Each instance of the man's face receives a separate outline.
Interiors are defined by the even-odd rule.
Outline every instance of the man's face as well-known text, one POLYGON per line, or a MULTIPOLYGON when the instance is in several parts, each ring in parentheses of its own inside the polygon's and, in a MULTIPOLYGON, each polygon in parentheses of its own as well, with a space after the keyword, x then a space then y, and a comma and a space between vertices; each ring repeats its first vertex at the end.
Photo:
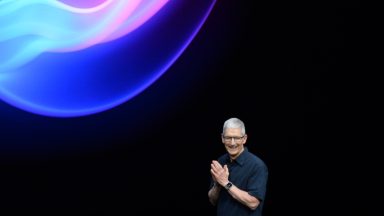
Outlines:
POLYGON ((239 128, 229 128, 223 133, 222 137, 222 141, 227 151, 232 159, 234 159, 240 155, 240 154, 244 149, 244 145, 246 142, 247 136, 242 134, 241 129, 239 128))

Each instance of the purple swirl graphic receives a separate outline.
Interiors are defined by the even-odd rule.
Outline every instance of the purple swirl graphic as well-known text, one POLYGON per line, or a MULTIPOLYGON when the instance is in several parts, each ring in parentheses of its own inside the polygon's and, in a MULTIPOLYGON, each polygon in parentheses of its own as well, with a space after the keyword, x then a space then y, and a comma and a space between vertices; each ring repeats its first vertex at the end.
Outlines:
POLYGON ((70 117, 88 115, 106 110, 125 102, 143 91, 161 76, 181 54, 199 30, 214 5, 215 0, 176 1, 166 0, 100 0, 96 1, 52 0, 0 0, 0 98, 5 101, 19 108, 36 114, 59 117, 70 117))

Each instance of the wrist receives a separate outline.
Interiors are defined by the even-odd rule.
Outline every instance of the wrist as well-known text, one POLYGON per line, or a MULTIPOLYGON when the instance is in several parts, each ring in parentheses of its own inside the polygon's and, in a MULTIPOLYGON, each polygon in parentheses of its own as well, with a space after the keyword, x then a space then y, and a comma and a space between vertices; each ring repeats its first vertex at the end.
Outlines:
POLYGON ((213 185, 213 187, 220 188, 221 186, 218 182, 214 182, 213 185))
POLYGON ((215 182, 214 183, 212 189, 215 191, 220 191, 222 187, 219 183, 215 182))
POLYGON ((231 182, 228 180, 220 182, 216 182, 218 186, 220 186, 224 187, 229 183, 231 182))

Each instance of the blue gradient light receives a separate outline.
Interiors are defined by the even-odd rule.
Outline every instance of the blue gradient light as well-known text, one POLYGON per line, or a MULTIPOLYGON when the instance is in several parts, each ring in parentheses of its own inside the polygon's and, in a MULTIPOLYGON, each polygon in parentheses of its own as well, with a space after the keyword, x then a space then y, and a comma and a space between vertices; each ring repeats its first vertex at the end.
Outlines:
MULTIPOLYGON (((0 70, 0 98, 10 104, 23 110, 42 115, 58 117, 71 117, 88 115, 107 110, 127 101, 140 93, 153 83, 171 66, 187 47, 202 26, 216 1, 211 0, 178 1, 170 0, 158 12, 139 27, 123 37, 117 33, 111 36, 108 42, 92 44, 84 49, 74 49, 69 52, 44 52, 37 56, 31 61, 9 70, 0 70)), ((33 40, 34 35, 27 35, 33 40)))

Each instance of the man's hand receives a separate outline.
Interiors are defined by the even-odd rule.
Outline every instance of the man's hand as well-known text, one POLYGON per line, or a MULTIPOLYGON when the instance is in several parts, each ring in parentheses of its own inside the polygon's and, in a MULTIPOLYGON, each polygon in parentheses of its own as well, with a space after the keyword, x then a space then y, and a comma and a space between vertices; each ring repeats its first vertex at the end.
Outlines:
POLYGON ((218 161, 214 160, 213 160, 211 164, 211 174, 214 181, 215 181, 222 186, 226 185, 228 183, 229 171, 227 165, 221 166, 221 165, 218 161))

